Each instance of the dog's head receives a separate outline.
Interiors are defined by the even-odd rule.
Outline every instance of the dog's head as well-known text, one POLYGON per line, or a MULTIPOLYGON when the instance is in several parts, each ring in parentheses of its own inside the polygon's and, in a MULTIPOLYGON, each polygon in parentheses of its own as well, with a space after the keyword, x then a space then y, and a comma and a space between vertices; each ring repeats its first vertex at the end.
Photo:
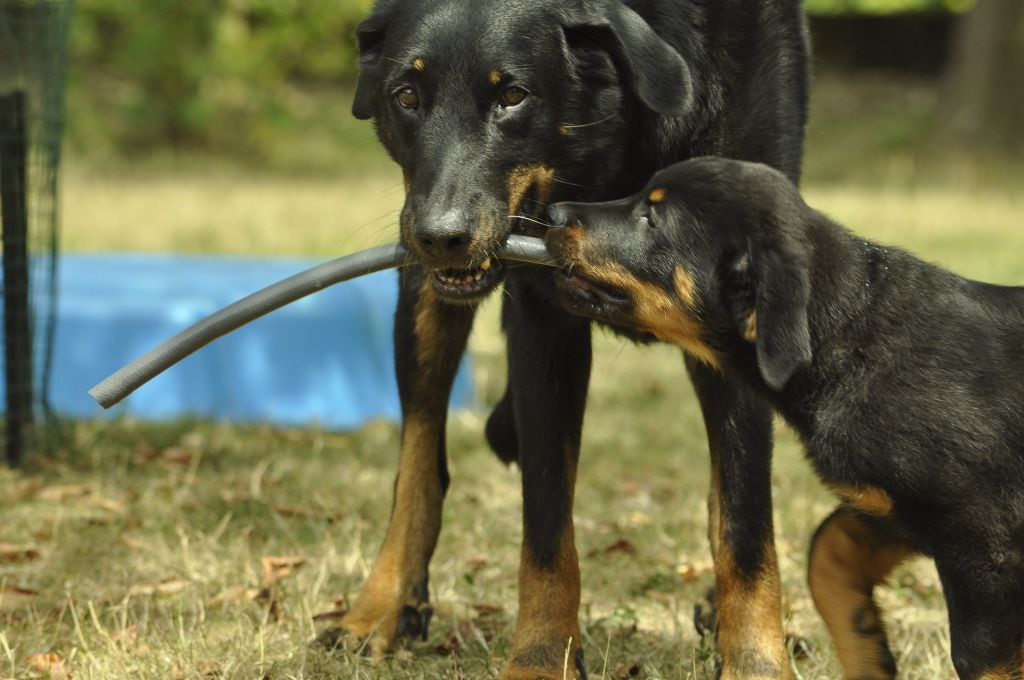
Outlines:
POLYGON ((550 201, 567 198, 591 200, 602 194, 637 152, 625 148, 631 111, 639 108, 665 117, 686 114, 693 98, 689 71, 682 57, 644 20, 620 0, 379 0, 372 15, 357 28, 361 68, 352 112, 359 118, 374 118, 378 137, 405 174, 406 198, 400 221, 402 241, 433 274, 434 287, 446 299, 470 301, 482 298, 502 281, 501 260, 491 259, 514 229, 526 233, 550 201))
POLYGON ((641 193, 629 198, 607 203, 559 203, 549 209, 550 219, 558 225, 547 233, 547 246, 566 265, 560 283, 563 304, 571 311, 616 325, 638 329, 679 346, 713 366, 744 352, 755 356, 760 375, 769 387, 781 390, 792 375, 812 360, 807 311, 810 291, 806 226, 812 214, 791 182, 778 172, 764 165, 714 158, 698 158, 672 166, 656 174, 641 193))

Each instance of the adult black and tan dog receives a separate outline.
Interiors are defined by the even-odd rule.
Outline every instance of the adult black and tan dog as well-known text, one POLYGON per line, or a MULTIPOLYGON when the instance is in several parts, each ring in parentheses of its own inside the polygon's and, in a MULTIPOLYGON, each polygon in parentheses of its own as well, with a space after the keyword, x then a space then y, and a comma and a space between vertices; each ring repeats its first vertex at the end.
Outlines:
MULTIPOLYGON (((353 109, 357 118, 374 119, 378 137, 405 174, 406 198, 400 219, 401 237, 421 266, 403 269, 395 333, 397 373, 404 416, 400 465, 390 526, 380 554, 359 599, 334 632, 369 639, 373 652, 387 651, 397 638, 424 635, 428 621, 428 564, 437 539, 448 478, 444 435, 447 397, 474 318, 474 305, 504 283, 503 324, 508 336, 510 385, 487 424, 488 441, 504 461, 517 461, 522 471, 524 508, 518 621, 502 678, 562 678, 567 649, 584 675, 577 613, 581 588, 571 512, 591 358, 590 322, 561 309, 551 271, 534 267, 506 268, 493 255, 512 231, 531 233, 551 200, 603 200, 632 193, 658 168, 691 156, 711 153, 765 162, 798 179, 807 97, 807 40, 801 0, 381 0, 357 30, 361 68, 353 109)), ((789 673, 784 658, 769 481, 770 413, 756 398, 698 362, 687 363, 706 415, 715 481, 710 496, 721 620, 719 639, 726 677, 776 677, 789 673)))
POLYGON ((781 413, 800 435, 819 477, 845 501, 818 529, 809 560, 813 597, 834 638, 847 678, 892 678, 896 670, 871 592, 900 561, 919 551, 934 557, 948 604, 954 665, 961 678, 1021 678, 1024 637, 1024 287, 1002 287, 964 279, 905 252, 863 241, 807 206, 786 176, 763 165, 707 157, 689 160, 659 172, 641 192, 629 199, 595 205, 559 204, 549 210, 556 227, 546 236, 549 249, 567 263, 560 285, 571 310, 604 322, 629 326, 676 344, 715 371, 746 384, 781 413))

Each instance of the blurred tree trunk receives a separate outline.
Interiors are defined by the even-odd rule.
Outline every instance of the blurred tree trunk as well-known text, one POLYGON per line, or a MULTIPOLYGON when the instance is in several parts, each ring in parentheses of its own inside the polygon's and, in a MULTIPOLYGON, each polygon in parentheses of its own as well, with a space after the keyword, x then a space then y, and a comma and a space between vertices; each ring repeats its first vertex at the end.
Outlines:
POLYGON ((943 94, 944 125, 953 133, 992 143, 1020 146, 1024 143, 1024 0, 979 0, 976 8, 962 19, 954 37, 952 60, 948 68, 943 94))

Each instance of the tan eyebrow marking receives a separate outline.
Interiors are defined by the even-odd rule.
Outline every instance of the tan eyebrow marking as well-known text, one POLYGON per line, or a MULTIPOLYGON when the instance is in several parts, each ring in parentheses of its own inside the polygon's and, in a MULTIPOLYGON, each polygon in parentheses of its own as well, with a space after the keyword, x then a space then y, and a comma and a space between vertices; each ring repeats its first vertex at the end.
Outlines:
POLYGON ((489 76, 489 81, 492 85, 496 85, 500 83, 501 79, 501 73, 496 69, 490 71, 489 76))
POLYGON ((417 71, 421 72, 425 70, 426 64, 425 60, 421 57, 416 57, 412 62, 412 67, 417 71))
POLYGON ((648 198, 649 202, 654 203, 658 203, 663 202, 668 192, 663 188, 655 188, 649 193, 648 198))

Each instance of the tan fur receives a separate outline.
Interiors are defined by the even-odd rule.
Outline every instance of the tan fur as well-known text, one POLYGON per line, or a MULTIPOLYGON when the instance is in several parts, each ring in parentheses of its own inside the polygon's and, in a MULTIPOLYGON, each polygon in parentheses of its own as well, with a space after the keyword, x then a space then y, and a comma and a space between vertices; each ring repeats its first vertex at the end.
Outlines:
MULTIPOLYGON (((563 680, 562 663, 568 652, 567 680, 578 678, 575 668, 575 654, 582 644, 578 621, 581 581, 570 510, 569 520, 559 540, 559 549, 552 568, 544 569, 535 564, 525 546, 522 550, 519 574, 519 608, 516 627, 508 662, 504 665, 498 680, 563 680), (558 669, 555 673, 548 663, 538 664, 539 658, 556 661, 558 669)), ((567 450, 567 476, 570 492, 575 485, 576 469, 572 452, 567 450)))
POLYGON ((493 85, 498 85, 501 80, 501 75, 499 71, 495 69, 490 71, 488 76, 489 82, 493 85))
MULTIPOLYGON (((402 434, 401 452, 391 520, 383 546, 356 603, 339 624, 357 642, 369 637, 369 651, 376 657, 388 653, 395 636, 402 606, 420 604, 413 600, 413 592, 426 568, 426 559, 440 531, 443 491, 441 487, 437 446, 444 423, 420 413, 406 413, 402 434)), ((446 341, 438 310, 440 303, 431 285, 425 281, 415 312, 415 334, 418 360, 425 364, 440 351, 440 344, 446 341)), ((433 379, 429 372, 424 372, 423 380, 433 379)))
POLYGON ((995 669, 984 673, 977 678, 980 680, 1019 680, 1024 674, 1024 668, 1022 668, 1021 674, 1014 674, 1010 671, 1004 668, 1005 669, 995 669))
MULTIPOLYGON (((437 349, 441 343, 445 342, 446 335, 439 309, 440 302, 437 292, 425 277, 415 312, 415 322, 414 331, 416 340, 417 360, 422 365, 429 365, 431 358, 437 354, 437 349)), ((433 378, 425 372, 424 375, 428 380, 433 378)))
POLYGON ((727 528, 720 518, 719 523, 718 549, 715 556, 716 596, 719 626, 717 642, 719 652, 724 662, 721 680, 735 680, 751 678, 792 678, 782 628, 781 605, 781 587, 773 543, 769 542, 765 547, 765 569, 753 583, 743 578, 724 539, 727 528))
POLYGON ((889 515, 893 509, 893 502, 886 492, 875 487, 860 487, 835 485, 830 488, 849 505, 868 514, 883 517, 889 515))
POLYGON ((648 195, 648 202, 655 204, 660 203, 664 201, 667 195, 667 190, 663 188, 654 188, 648 195))
POLYGON ((568 136, 572 135, 572 131, 571 127, 567 124, 564 123, 559 126, 559 133, 564 136, 568 136))
POLYGON ((626 291, 634 303, 633 314, 638 325, 661 340, 675 344, 696 358, 717 370, 720 366, 719 356, 702 340, 702 326, 695 316, 696 293, 693 282, 681 267, 676 269, 675 286, 682 304, 673 299, 669 293, 652 283, 639 280, 619 264, 612 262, 592 263, 584 259, 574 264, 586 278, 626 291))
POLYGON ((681 265, 677 265, 674 272, 674 283, 676 293, 686 306, 690 309, 696 309, 698 305, 697 287, 695 282, 687 270, 681 265))
POLYGON ((756 310, 751 310, 747 315, 742 336, 747 342, 756 342, 757 336, 757 315, 756 310))
POLYGON ((554 175, 554 169, 539 163, 538 165, 520 166, 512 170, 507 177, 508 205, 508 215, 516 214, 524 197, 531 187, 536 185, 538 189, 538 200, 542 203, 547 203, 550 196, 554 175))
POLYGON ((895 567, 913 553, 905 547, 897 545, 879 546, 872 537, 870 529, 857 520, 855 515, 851 513, 832 517, 822 530, 814 544, 809 560, 808 579, 813 599, 832 636, 845 677, 878 680, 888 680, 893 677, 885 667, 885 635, 879 612, 872 598, 873 588, 884 580, 895 567), (868 625, 874 632, 858 631, 856 626, 859 619, 861 626, 868 625))
POLYGON ((418 57, 412 60, 412 66, 416 71, 423 72, 426 67, 426 63, 424 59, 420 57, 418 57))

